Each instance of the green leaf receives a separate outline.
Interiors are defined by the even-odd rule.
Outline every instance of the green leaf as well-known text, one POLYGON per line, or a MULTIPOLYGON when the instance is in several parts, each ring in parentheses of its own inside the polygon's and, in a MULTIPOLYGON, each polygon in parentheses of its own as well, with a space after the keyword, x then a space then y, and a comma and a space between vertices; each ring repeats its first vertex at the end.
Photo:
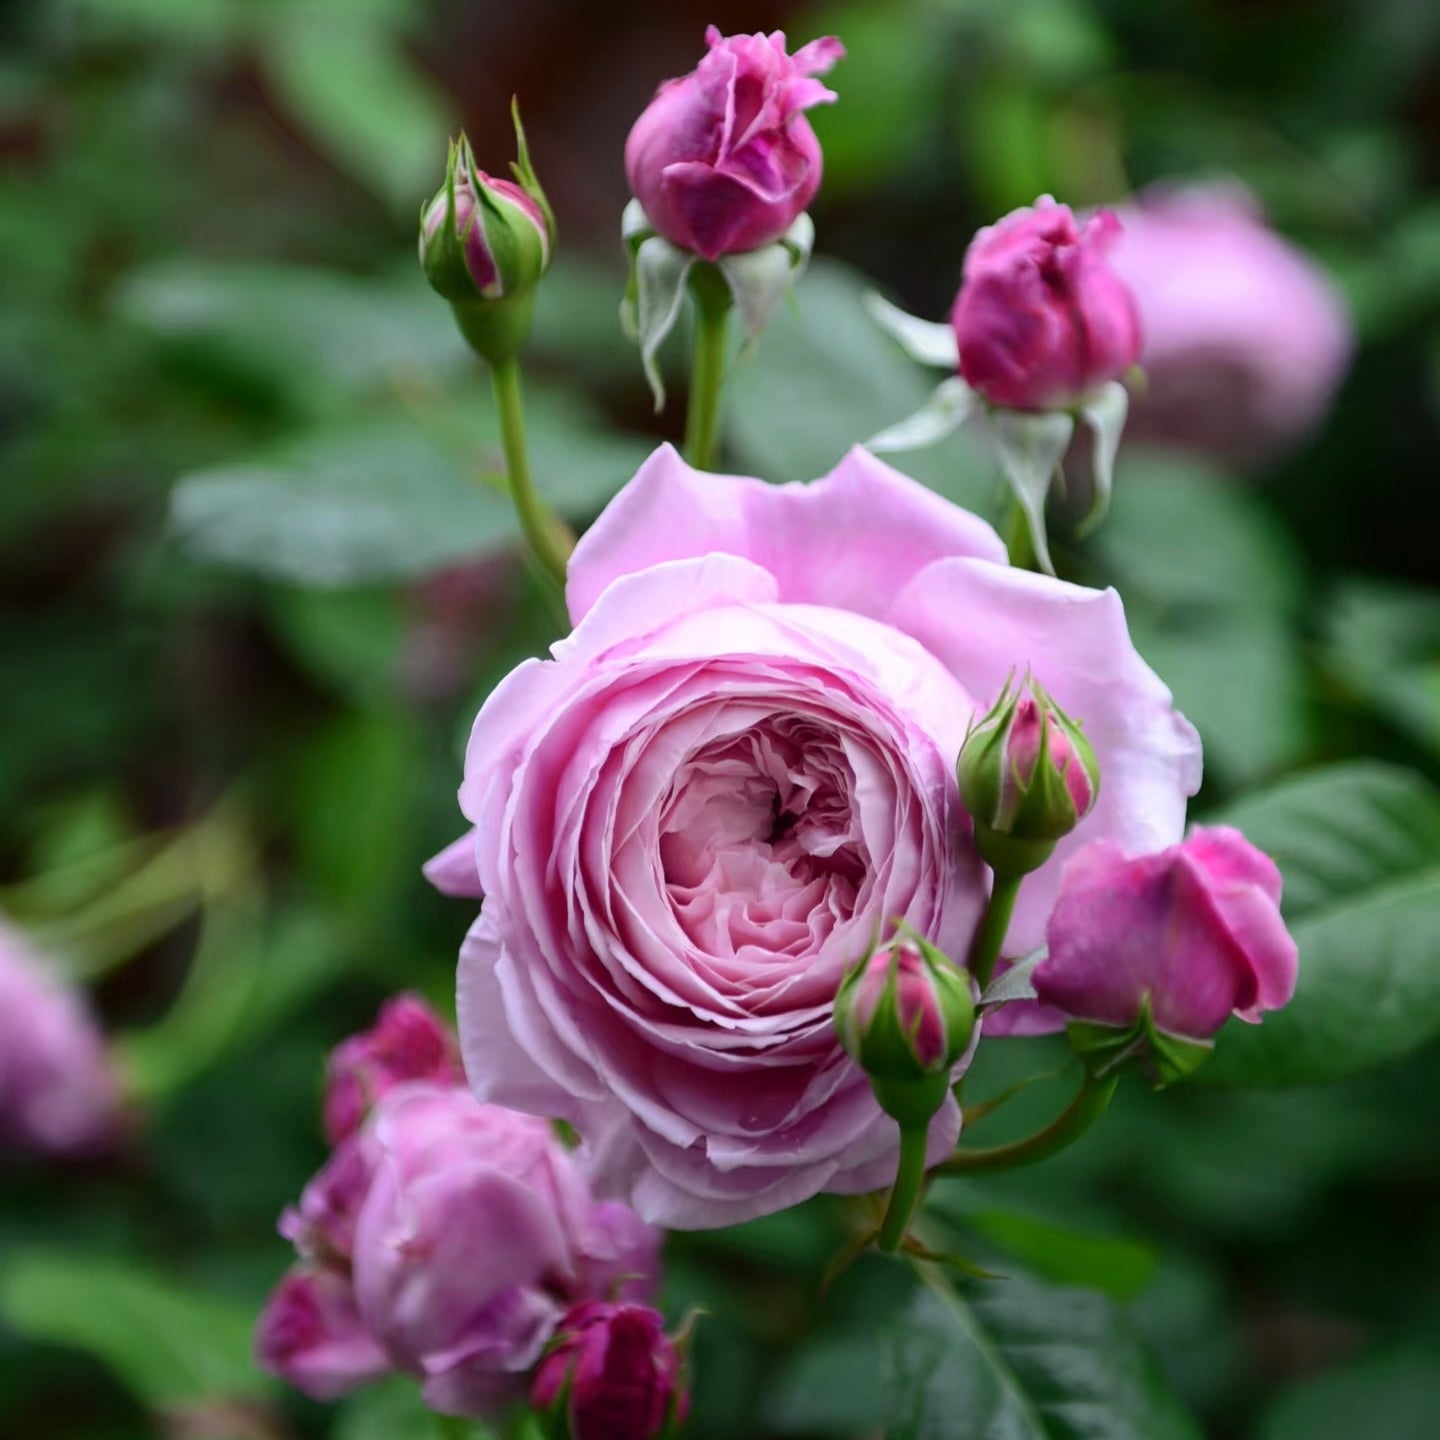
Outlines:
POLYGON ((888 1440, 1195 1440, 1199 1432, 1166 1387, 1120 1311, 1102 1297, 1086 1291, 1049 1288, 1024 1279, 960 1287, 913 1288, 886 1307, 869 1294, 852 1331, 812 1343, 782 1372, 770 1403, 769 1425, 780 1434, 852 1436, 883 1435, 888 1440))
POLYGON ((1255 1027, 1232 1024, 1218 1037, 1214 1058, 1198 1075, 1204 1082, 1255 1085, 1305 1084, 1339 1078, 1397 1058, 1440 1033, 1440 797, 1424 779, 1402 769, 1360 761, 1307 774, 1236 804, 1211 819, 1236 825, 1279 863, 1286 882, 1284 907, 1300 951, 1299 983, 1294 1001, 1255 1027))
POLYGON ((1032 1272, 1056 1284, 1077 1285, 1100 1291, 1118 1299, 1129 1299, 1144 1289, 1155 1270, 1156 1258, 1151 1248, 1130 1239, 1091 1232, 1033 1215, 994 1209, 980 1209, 967 1214, 963 1222, 993 1244, 1017 1258, 1032 1272))
POLYGON ((1408 1351, 1362 1361, 1296 1386, 1271 1407, 1258 1432, 1259 1440, 1353 1440, 1362 1436, 1383 1436, 1385 1440, 1433 1440, 1440 1408, 1440 1353, 1433 1351, 1408 1351))
MULTIPOLYGON (((736 365, 725 413, 726 434, 740 467, 774 480, 811 479, 829 472, 852 446, 923 409, 937 382, 934 371, 913 364, 874 322, 864 305, 870 286, 856 273, 832 262, 814 261, 795 291, 793 312, 778 314, 752 356, 736 365)), ((954 500, 981 511, 990 508, 1002 482, 985 445, 962 431, 932 448, 900 457, 896 467, 954 500)))
MULTIPOLYGON (((473 404, 458 403, 415 414, 389 415, 316 430, 269 453, 183 477, 171 496, 171 525, 182 544, 205 560, 311 586, 346 586, 417 577, 459 559, 509 550, 521 533, 499 475, 503 464, 493 414, 480 393, 473 404)), ((605 429, 575 402, 539 391, 527 403, 532 462, 543 499, 559 510, 575 516, 594 514, 629 479, 646 453, 646 445, 605 429)))
POLYGON ((154 1409, 203 1398, 240 1397, 265 1393, 270 1383, 251 1365, 251 1336, 256 1316, 251 1307, 193 1291, 129 1263, 100 1257, 30 1251, 9 1258, 0 1274, 0 1314, 8 1326, 28 1340, 79 1349, 99 1359, 139 1399, 154 1409))

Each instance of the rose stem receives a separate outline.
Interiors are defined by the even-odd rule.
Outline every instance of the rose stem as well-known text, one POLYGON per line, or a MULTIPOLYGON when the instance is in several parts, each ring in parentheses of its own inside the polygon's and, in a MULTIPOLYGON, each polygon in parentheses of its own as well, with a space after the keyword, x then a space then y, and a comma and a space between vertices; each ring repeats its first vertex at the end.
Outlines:
POLYGON ((1014 1168, 1040 1161, 1066 1148, 1082 1136, 1106 1111, 1119 1079, 1113 1075, 1098 1080, 1087 1073, 1070 1105, 1049 1125, 1029 1137, 993 1147, 969 1150, 961 1148, 934 1169, 933 1174, 970 1174, 1014 1168))
POLYGON ((727 352, 727 320, 732 301, 728 285, 720 271, 712 264, 701 262, 692 269, 690 285, 696 304, 696 329, 684 448, 686 458, 693 467, 703 470, 714 470, 719 431, 719 415, 727 352))
POLYGON ((519 361, 513 357, 493 362, 491 369, 494 392, 499 417, 510 492, 523 534, 546 575, 563 587, 566 579, 569 542, 558 519, 547 510, 536 494, 530 469, 526 442, 519 361))
POLYGON ((1014 908, 1022 877, 1003 879, 997 877, 994 882, 983 919, 974 941, 969 967, 982 994, 989 985, 1014 908))
POLYGON ((900 1246, 924 1184, 926 1155, 928 1140, 928 1126, 902 1126, 900 1130, 900 1152, 896 1179, 890 1194, 888 1205, 877 1239, 877 1246, 882 1252, 894 1253, 900 1246))

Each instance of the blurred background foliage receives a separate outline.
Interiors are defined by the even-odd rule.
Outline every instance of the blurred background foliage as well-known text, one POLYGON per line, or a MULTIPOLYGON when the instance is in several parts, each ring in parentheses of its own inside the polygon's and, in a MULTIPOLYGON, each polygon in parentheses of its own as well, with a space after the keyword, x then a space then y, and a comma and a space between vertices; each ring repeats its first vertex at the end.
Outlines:
MULTIPOLYGON (((815 213, 823 257, 734 385, 726 440, 731 467, 785 480, 823 474, 849 445, 918 407, 932 383, 866 320, 859 297, 872 284, 918 315, 943 315, 974 228, 1042 191, 1089 205, 1171 175, 1237 174, 1343 287, 1359 332, 1358 358, 1326 424, 1299 453, 1243 481, 1194 456, 1127 450, 1112 519, 1069 567, 1122 587, 1138 642, 1206 737, 1206 812, 1231 808, 1286 864, 1290 916, 1334 984, 1362 984, 1385 945, 1439 974, 1440 593, 1434 587, 1440 429, 1440 7, 1401 0, 861 0, 836 5, 465 0, 17 0, 0 11, 0 880, 0 902, 92 989, 125 1066, 136 1115, 122 1158, 7 1172, 0 1195, 0 1435, 20 1437, 418 1437, 431 1431, 404 1386, 380 1386, 330 1411, 280 1392, 249 1366, 249 1324, 286 1258, 272 1223, 323 1155, 315 1111, 324 1052, 402 986, 452 1006, 453 957, 467 914, 427 891, 418 865, 454 833, 458 755, 474 707, 504 670, 553 639, 559 622, 519 561, 486 387, 414 265, 415 216, 461 123, 492 170, 509 160, 512 90, 564 231, 530 351, 530 428, 541 490, 580 523, 595 513, 684 409, 656 418, 618 324, 623 137, 659 79, 692 66, 705 24, 844 38, 839 104, 816 115, 828 173, 815 213)), ((1211 1081, 1157 1100, 1131 1092, 1093 1139, 1037 1175, 937 1186, 930 1222, 943 1242, 1008 1275, 950 1302, 899 1287, 891 1268, 862 1265, 822 1300, 816 1281, 844 1234, 833 1202, 670 1246, 670 1301, 705 1304, 694 1436, 1117 1437, 1094 1416, 1117 1403, 1137 1440, 1198 1435, 1255 1440, 1431 1440, 1440 1411, 1440 1054, 1423 1000, 1385 1021, 1288 1031, 1279 1017, 1221 1050, 1211 1081), (1298 1088, 1237 1091, 1255 1065, 1298 1088), (1342 1083, 1311 1084, 1402 1052, 1406 1057, 1342 1083), (1027 1307, 1036 1281, 1067 1288, 1027 1307)), ((901 462, 946 495, 994 514, 996 485, 984 459, 958 439, 901 462)), ((971 1090, 984 1096, 1063 1059, 1040 1041, 987 1047, 971 1090)), ((1053 1111, 1061 1089, 1037 1084, 985 1128, 1002 1137, 1053 1111)))

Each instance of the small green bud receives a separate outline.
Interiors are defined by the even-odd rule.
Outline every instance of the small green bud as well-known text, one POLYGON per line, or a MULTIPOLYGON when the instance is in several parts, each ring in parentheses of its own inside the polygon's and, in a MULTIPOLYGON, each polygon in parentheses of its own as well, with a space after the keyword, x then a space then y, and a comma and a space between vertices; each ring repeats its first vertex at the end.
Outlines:
POLYGON ((968 732, 956 767, 961 796, 973 820, 977 849, 999 878, 1015 878, 1038 868, 1047 861, 1057 842, 1072 831, 1094 805, 1099 789, 1099 769, 1094 752, 1077 722, 1070 720, 1035 679, 1029 677, 1014 691, 1008 680, 994 707, 968 732))
POLYGON ((904 1126, 924 1125, 943 1104, 949 1088, 951 1072, 969 1045, 975 1021, 971 981, 943 953, 919 937, 903 936, 874 952, 848 973, 835 1000, 835 1025, 844 1049, 869 1075, 882 1108, 904 1126))

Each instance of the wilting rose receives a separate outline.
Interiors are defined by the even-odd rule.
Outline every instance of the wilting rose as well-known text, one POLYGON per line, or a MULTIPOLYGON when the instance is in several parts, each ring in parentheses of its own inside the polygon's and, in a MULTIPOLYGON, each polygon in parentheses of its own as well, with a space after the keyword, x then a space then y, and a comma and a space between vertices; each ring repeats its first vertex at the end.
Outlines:
POLYGON ((963 279, 952 310, 962 378, 992 404, 1024 411, 1068 406, 1091 390, 1124 374, 1139 356, 1141 337, 1134 299, 1109 262, 1121 229, 1113 213, 1101 210, 1078 225, 1069 207, 1043 195, 1034 206, 1018 209, 976 235, 965 256, 963 279))
POLYGON ((845 52, 835 38, 819 39, 788 56, 783 32, 725 37, 712 25, 706 32, 708 52, 691 74, 665 82, 632 128, 624 159, 630 186, 654 228, 677 245, 712 260, 723 254, 751 250, 780 238, 807 207, 820 187, 822 150, 803 111, 818 103, 835 100, 835 94, 813 76, 827 71, 845 52))
POLYGON ((1257 204, 1244 188, 1233 184, 1154 189, 1120 211, 1124 229, 1111 263, 1136 297, 1145 338, 1141 362, 1148 379, 1131 416, 1139 434, 1244 461, 1263 460, 1301 439, 1321 421, 1349 362, 1353 341, 1348 315, 1336 289, 1312 260, 1266 224, 1257 204))
POLYGON ((444 1085, 460 1084, 463 1080, 455 1038, 449 1028, 416 995, 402 994, 385 1002, 372 1029, 345 1040, 332 1052, 327 1067, 323 1112, 326 1136, 334 1146, 358 1130, 370 1108, 385 1092, 408 1080, 425 1080, 444 1085))
MULTIPOLYGON (((467 1072, 481 1097, 572 1121, 585 1139, 598 1186, 629 1198, 644 1217, 678 1227, 717 1226, 787 1207, 821 1190, 867 1191, 893 1178, 897 1133, 837 1040, 830 1011, 842 976, 900 918, 951 956, 968 953, 987 887, 955 785, 954 764, 971 716, 1029 663, 1069 715, 1083 718, 1106 782, 1086 823, 1021 888, 1009 953, 1039 944, 1064 856, 1084 837, 1109 836, 1140 850, 1176 840, 1199 775, 1198 739, 1131 644, 1118 597, 1011 568, 991 528, 857 449, 823 482, 783 486, 691 471, 668 446, 655 454, 582 540, 572 559, 567 597, 577 629, 544 660, 526 661, 497 688, 475 721, 460 802, 476 829, 431 863, 432 879, 453 893, 485 894, 484 910, 462 949, 458 1003, 467 1072)), ((951 1100, 935 1119, 934 1156, 954 1143, 959 1113, 951 1100)))
POLYGON ((0 1152, 9 1149, 59 1156, 81 1156, 103 1150, 116 1139, 120 1126, 120 1104, 117 1084, 101 1034, 80 996, 48 971, 44 961, 19 932, 0 919, 0 1152))
POLYGON ((373 1358, 420 1379, 427 1404, 445 1413, 485 1415, 523 1394, 526 1378, 568 1306, 592 1298, 648 1299, 657 1279, 659 1236, 622 1204, 595 1201, 574 1159, 543 1120, 477 1102, 465 1088, 411 1081, 385 1091, 360 1132, 346 1140, 281 1221, 281 1232, 295 1243, 301 1262, 272 1297, 256 1336, 259 1362, 311 1394, 325 1399, 376 1374, 373 1358))
POLYGON ((1280 915, 1281 875, 1272 860, 1231 827, 1195 827, 1183 843, 1152 854, 1126 856, 1119 845, 1103 841, 1085 848, 1066 866, 1047 932, 1048 956, 1033 973, 1038 997, 1070 1018, 1121 1030, 1137 1023, 1146 1007, 1158 1030, 1188 1040, 1204 1041, 1215 1034, 1233 1013, 1250 1022, 1290 1001, 1297 980, 1297 949, 1280 915))

